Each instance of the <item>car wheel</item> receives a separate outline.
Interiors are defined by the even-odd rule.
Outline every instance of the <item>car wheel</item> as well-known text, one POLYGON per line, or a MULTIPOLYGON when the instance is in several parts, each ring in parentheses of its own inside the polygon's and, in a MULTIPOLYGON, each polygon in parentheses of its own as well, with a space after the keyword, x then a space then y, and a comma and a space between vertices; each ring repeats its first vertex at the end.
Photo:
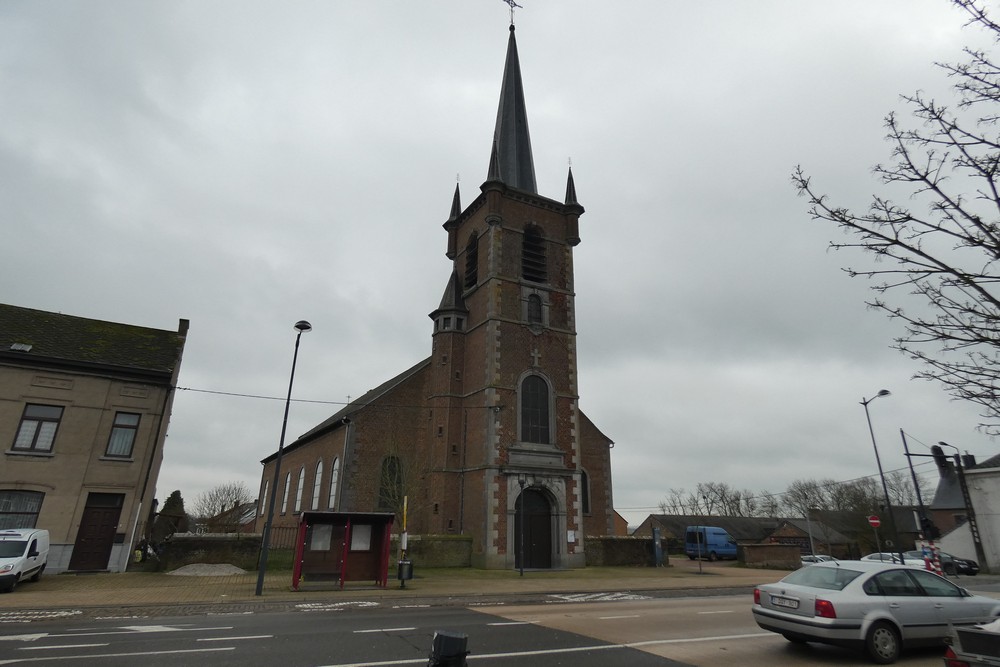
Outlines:
POLYGON ((3 587, 0 592, 8 593, 13 592, 16 586, 17 580, 16 582, 16 577, 12 577, 10 581, 3 585, 3 587))
POLYGON ((34 582, 38 582, 45 568, 44 564, 35 574, 31 576, 30 581, 34 582))
POLYGON ((865 649, 870 658, 877 664, 893 664, 898 658, 901 650, 899 633, 893 625, 884 621, 878 621, 870 627, 865 638, 865 649))
POLYGON ((689 555, 689 560, 695 560, 695 556, 691 555, 689 555))
POLYGON ((717 560, 717 554, 713 551, 708 554, 708 560, 713 562, 717 560))

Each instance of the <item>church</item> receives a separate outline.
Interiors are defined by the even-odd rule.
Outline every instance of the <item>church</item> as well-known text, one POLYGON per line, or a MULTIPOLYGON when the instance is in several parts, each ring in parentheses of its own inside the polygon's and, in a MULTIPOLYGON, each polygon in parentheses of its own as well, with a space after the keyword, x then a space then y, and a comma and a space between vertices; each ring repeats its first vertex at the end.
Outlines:
POLYGON ((392 512, 402 521, 411 535, 464 535, 472 538, 472 566, 483 568, 567 568, 585 566, 585 537, 614 534, 610 441, 579 408, 573 250, 580 242, 579 220, 585 209, 578 203, 571 169, 562 202, 538 194, 517 47, 512 22, 487 175, 477 195, 464 209, 457 185, 446 222, 446 285, 440 303, 429 314, 432 323, 430 356, 353 401, 282 450, 279 488, 269 489, 279 452, 263 459, 257 529, 265 524, 268 493, 276 493, 274 527, 296 525, 301 511, 392 512))

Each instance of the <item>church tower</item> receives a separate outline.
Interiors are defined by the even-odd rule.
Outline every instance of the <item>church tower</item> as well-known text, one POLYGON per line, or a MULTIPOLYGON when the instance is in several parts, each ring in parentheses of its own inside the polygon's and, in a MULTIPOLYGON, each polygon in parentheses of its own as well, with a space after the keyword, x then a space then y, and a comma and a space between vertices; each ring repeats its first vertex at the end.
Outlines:
POLYGON ((610 457, 612 442, 579 410, 573 248, 580 242, 578 223, 584 208, 578 203, 571 171, 562 202, 538 194, 514 29, 511 25, 496 122, 485 179, 476 197, 463 209, 460 189, 456 186, 445 227, 450 267, 443 296, 430 315, 433 325, 431 356, 356 398, 285 448, 262 460, 261 507, 270 492, 281 500, 275 526, 294 531, 302 511, 392 512, 412 536, 463 536, 461 551, 471 547, 470 565, 486 568, 560 568, 585 566, 585 536, 614 534, 610 457), (281 482, 269 490, 279 460, 283 461, 281 482))
MULTIPOLYGON (((562 202, 538 194, 514 29, 511 25, 498 111, 486 178, 477 197, 463 210, 457 186, 445 226, 448 258, 454 263, 440 306, 429 315, 433 321, 432 352, 428 382, 431 429, 429 480, 436 523, 432 532, 460 532, 473 535, 473 564, 482 567, 571 567, 584 565, 583 540, 591 496, 580 425, 600 435, 578 409, 577 365, 573 249, 580 241, 578 223, 583 207, 578 204, 571 170, 562 202)), ((601 501, 610 515, 610 472, 601 470, 601 501)), ((599 534, 608 534, 609 515, 592 522, 599 534)), ((611 442, 599 436, 604 458, 611 442)))

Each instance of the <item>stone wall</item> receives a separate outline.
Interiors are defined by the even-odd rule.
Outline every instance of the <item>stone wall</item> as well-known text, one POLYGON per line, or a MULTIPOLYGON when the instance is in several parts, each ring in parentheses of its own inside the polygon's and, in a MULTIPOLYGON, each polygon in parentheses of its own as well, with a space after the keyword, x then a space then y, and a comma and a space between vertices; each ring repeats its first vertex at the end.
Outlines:
POLYGON ((739 546, 742 554, 741 559, 748 568, 778 569, 796 569, 801 567, 801 548, 797 545, 767 544, 748 544, 739 546))
MULTIPOLYGON (((407 558, 412 561, 415 567, 432 567, 436 568, 459 567, 471 567, 472 537, 464 535, 409 535, 408 540, 407 558)), ((390 550, 390 563, 394 563, 399 554, 399 543, 398 536, 393 535, 390 550)))
MULTIPOLYGON (((655 566, 655 558, 652 538, 623 537, 611 536, 588 536, 585 541, 586 565, 591 566, 655 566)), ((661 543, 663 554, 663 565, 669 565, 669 558, 667 554, 667 539, 662 539, 661 543)))
POLYGON ((187 533, 173 535, 161 544, 158 569, 162 571, 172 571, 185 565, 197 563, 216 564, 230 564, 248 570, 257 570, 261 539, 261 534, 198 534, 187 533))

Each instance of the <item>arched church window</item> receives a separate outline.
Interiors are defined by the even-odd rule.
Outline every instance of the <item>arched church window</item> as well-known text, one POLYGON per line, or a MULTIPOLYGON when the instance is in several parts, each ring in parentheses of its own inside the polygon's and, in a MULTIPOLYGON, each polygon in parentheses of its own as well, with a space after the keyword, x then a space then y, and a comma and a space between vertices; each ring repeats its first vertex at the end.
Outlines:
POLYGON ((395 456, 388 456, 382 462, 379 488, 378 509, 385 511, 395 511, 401 504, 403 493, 403 482, 402 469, 399 458, 395 456))
POLYGON ((339 458, 334 458, 331 468, 330 488, 328 505, 329 509, 336 509, 337 493, 338 489, 340 465, 339 458))
POLYGON ((549 390, 548 385, 542 377, 535 375, 529 375, 522 382, 520 390, 521 426, 521 441, 526 442, 544 444, 550 444, 549 411, 549 390))
POLYGON ((546 247, 539 228, 534 225, 530 225, 524 231, 522 243, 522 278, 527 281, 538 282, 547 282, 546 247))
POLYGON ((316 467, 313 491, 312 506, 312 510, 318 510, 320 500, 323 471, 323 462, 321 458, 317 463, 316 467))
POLYGON ((294 509, 296 513, 300 512, 302 508, 302 503, 305 479, 305 468, 303 465, 300 469, 298 480, 294 509))
POLYGON ((281 512, 283 514, 287 512, 288 502, 288 498, 290 487, 290 477, 291 473, 290 472, 285 475, 284 491, 282 499, 281 512))
POLYGON ((581 494, 580 492, 581 498, 582 510, 584 514, 591 514, 590 495, 590 484, 588 475, 585 471, 581 471, 581 494))
POLYGON ((542 301, 540 296, 536 294, 532 294, 528 296, 527 309, 527 321, 531 324, 542 324, 542 301))
POLYGON ((478 235, 473 233, 466 248, 465 275, 464 285, 466 289, 474 288, 478 282, 478 235))

